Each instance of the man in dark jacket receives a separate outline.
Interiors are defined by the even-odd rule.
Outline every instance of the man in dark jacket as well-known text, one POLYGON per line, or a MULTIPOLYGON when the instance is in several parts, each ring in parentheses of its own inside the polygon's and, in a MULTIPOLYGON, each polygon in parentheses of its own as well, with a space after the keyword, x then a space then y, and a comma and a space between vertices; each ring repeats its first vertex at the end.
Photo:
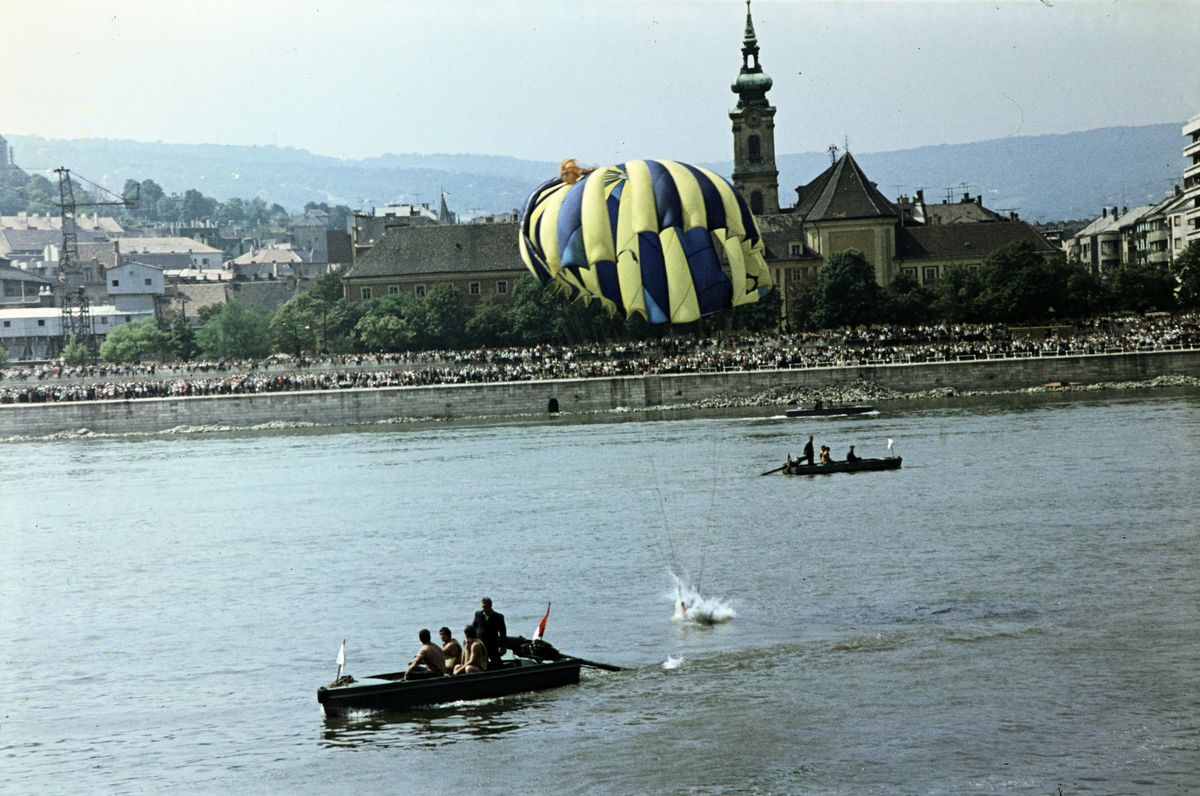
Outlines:
POLYGON ((813 436, 810 435, 806 444, 804 447, 802 459, 804 459, 809 466, 813 465, 814 461, 814 455, 813 436))
POLYGON ((481 609, 475 613, 473 624, 476 629, 478 637, 484 644, 488 652, 489 664, 489 669, 498 668, 501 657, 505 650, 506 632, 506 627, 503 615, 493 611, 491 598, 484 596, 481 600, 481 609))

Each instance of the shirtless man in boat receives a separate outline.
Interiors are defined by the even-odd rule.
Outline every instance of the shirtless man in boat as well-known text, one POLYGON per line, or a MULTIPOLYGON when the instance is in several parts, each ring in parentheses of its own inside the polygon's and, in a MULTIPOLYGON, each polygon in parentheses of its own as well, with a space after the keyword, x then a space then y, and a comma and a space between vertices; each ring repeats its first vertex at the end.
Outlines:
POLYGON ((452 633, 448 627, 442 627, 439 631, 440 639, 442 643, 442 651, 444 655, 447 671, 452 671, 461 662, 463 654, 462 648, 458 641, 453 638, 452 633))
POLYGON ((418 634, 421 646, 404 675, 404 680, 408 680, 410 675, 420 670, 423 665, 425 670, 437 676, 443 676, 447 674, 445 659, 442 649, 431 642, 431 632, 427 629, 421 629, 418 634))
POLYGON ((488 664, 488 654, 485 645, 478 638, 474 625, 467 625, 464 629, 464 655, 463 662, 454 668, 453 674, 461 675, 486 671, 488 664))

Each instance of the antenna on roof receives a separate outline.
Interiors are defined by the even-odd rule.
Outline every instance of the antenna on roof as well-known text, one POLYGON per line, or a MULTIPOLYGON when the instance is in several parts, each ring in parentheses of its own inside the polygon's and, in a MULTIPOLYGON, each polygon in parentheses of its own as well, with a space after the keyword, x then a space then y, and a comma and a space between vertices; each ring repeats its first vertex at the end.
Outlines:
POLYGON ((844 147, 843 147, 845 152, 849 153, 849 148, 848 137, 849 136, 844 134, 844 147))

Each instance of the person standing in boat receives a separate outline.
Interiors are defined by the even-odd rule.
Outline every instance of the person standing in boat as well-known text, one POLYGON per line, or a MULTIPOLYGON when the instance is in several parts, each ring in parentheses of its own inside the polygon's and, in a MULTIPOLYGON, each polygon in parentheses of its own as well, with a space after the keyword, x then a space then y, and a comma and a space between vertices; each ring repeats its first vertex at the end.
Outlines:
POLYGON ((488 597, 482 597, 481 602, 481 609, 475 613, 473 624, 478 638, 485 645, 487 652, 487 656, 494 669, 498 667, 502 656, 505 650, 506 632, 506 627, 503 615, 492 610, 492 600, 488 597))
POLYGON ((462 661, 463 655, 463 651, 461 646, 458 641, 453 638, 452 633, 448 627, 442 627, 439 631, 440 638, 447 671, 452 671, 462 661))
POLYGON ((813 436, 809 435, 808 440, 803 450, 803 459, 811 466, 814 462, 814 453, 813 436))
POLYGON ((847 462, 857 462, 862 459, 855 453, 855 446, 851 445, 845 458, 847 462))
POLYGON ((408 680, 411 674, 423 670, 437 676, 444 676, 447 672, 444 655, 441 648, 431 643, 431 632, 427 629, 421 629, 418 634, 421 646, 404 674, 404 680, 408 680))
POLYGON ((486 671, 488 667, 488 661, 487 650, 483 642, 478 639, 474 625, 466 625, 464 629, 464 661, 453 669, 453 675, 461 675, 486 671))

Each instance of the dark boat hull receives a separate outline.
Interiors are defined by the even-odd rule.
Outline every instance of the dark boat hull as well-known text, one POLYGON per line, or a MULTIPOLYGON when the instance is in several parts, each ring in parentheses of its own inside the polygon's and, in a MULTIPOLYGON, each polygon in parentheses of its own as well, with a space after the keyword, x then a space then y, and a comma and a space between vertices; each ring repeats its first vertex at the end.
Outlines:
POLYGON ((828 464, 793 464, 790 468, 786 467, 781 471, 786 475, 811 475, 828 474, 844 472, 856 472, 901 469, 902 457, 887 457, 874 459, 864 459, 854 462, 839 461, 828 464))
POLYGON ((799 408, 786 410, 786 417, 818 417, 841 416, 856 415, 868 413, 875 411, 874 407, 868 406, 849 406, 847 407, 829 407, 806 409, 799 408))
POLYGON ((381 675, 343 686, 318 688, 318 700, 327 715, 339 715, 357 711, 397 711, 453 702, 487 699, 579 683, 581 663, 579 659, 565 658, 558 661, 540 663, 524 662, 519 666, 454 677, 435 677, 405 681, 401 680, 403 673, 381 675))

